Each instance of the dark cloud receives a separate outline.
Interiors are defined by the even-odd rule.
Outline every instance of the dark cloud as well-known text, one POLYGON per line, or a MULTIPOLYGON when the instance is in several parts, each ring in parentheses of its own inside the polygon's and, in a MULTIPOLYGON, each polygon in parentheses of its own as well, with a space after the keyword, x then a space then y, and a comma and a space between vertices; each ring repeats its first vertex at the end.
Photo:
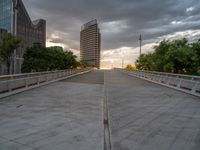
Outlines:
POLYGON ((125 46, 128 47, 136 47, 138 43, 138 39, 139 33, 142 33, 146 42, 161 36, 179 31, 199 29, 200 27, 200 4, 199 0, 125 0, 55 0, 23 0, 30 14, 33 19, 39 18, 43 18, 47 20, 47 24, 48 38, 49 38, 56 43, 63 43, 74 49, 79 49, 79 36, 81 25, 94 18, 98 19, 101 28, 102 36, 102 49, 113 49, 125 46), (53 38, 51 35, 57 33, 59 37, 53 38))

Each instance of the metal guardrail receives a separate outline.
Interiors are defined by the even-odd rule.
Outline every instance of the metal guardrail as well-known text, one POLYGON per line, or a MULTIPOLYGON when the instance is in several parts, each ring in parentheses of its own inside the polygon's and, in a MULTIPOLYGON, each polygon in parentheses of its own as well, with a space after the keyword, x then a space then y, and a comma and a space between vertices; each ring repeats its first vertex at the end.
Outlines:
POLYGON ((122 69, 117 69, 129 75, 135 76, 139 78, 140 78, 156 83, 172 88, 197 96, 200 96, 200 76, 195 76, 178 74, 168 73, 159 72, 149 71, 132 70, 122 69))
POLYGON ((40 72, 27 73, 21 74, 5 75, 0 76, 0 81, 9 80, 22 78, 25 77, 23 78, 28 77, 32 77, 41 75, 45 75, 59 72, 68 71, 66 70, 60 70, 56 71, 52 71, 40 72))
POLYGON ((0 76, 0 98, 8 96, 14 94, 30 89, 37 87, 54 82, 60 80, 76 75, 90 71, 88 70, 69 69, 67 69, 69 70, 65 70, 46 72, 28 73, 24 74, 8 75, 4 76, 0 76))

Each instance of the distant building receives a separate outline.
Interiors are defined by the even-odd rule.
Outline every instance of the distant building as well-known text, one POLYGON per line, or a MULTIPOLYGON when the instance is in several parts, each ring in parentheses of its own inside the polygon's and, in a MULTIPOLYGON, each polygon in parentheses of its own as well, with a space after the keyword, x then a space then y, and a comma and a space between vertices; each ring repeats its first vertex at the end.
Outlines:
POLYGON ((86 63, 91 66, 93 66, 99 68, 100 68, 100 58, 101 40, 101 36, 99 27, 96 19, 95 19, 83 25, 81 29, 80 36, 80 57, 81 61, 86 63))
POLYGON ((20 73, 21 71, 21 67, 23 60, 23 55, 28 47, 33 47, 31 46, 35 43, 39 43, 44 46, 45 46, 46 40, 46 21, 42 19, 37 20, 32 22, 28 14, 22 1, 23 0, 0 0, 0 28, 6 29, 9 33, 11 33, 21 40, 21 43, 19 48, 14 52, 13 57, 14 58, 12 63, 11 70, 12 73, 20 73))

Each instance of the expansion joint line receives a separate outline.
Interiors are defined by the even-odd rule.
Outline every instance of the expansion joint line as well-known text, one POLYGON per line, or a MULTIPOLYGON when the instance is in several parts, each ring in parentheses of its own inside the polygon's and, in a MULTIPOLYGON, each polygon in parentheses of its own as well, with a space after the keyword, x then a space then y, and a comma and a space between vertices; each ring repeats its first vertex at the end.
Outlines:
POLYGON ((106 86, 105 75, 105 70, 104 73, 104 102, 103 107, 104 105, 103 112, 104 110, 104 114, 103 118, 104 117, 103 121, 104 127, 104 150, 110 150, 112 149, 111 144, 110 132, 109 123, 109 118, 108 109, 107 94, 106 86))

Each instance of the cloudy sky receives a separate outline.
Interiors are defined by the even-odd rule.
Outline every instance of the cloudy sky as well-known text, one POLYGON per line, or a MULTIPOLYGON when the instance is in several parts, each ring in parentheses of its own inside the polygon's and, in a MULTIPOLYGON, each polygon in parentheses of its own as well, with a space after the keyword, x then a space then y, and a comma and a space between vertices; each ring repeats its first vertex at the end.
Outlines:
POLYGON ((143 39, 142 53, 146 53, 153 50, 152 47, 160 41, 164 39, 175 39, 185 37, 191 40, 196 40, 200 38, 200 0, 23 0, 24 3, 32 19, 43 18, 47 20, 47 45, 59 45, 68 50, 72 50, 75 54, 79 56, 80 38, 80 29, 83 24, 95 18, 99 23, 102 36, 102 56, 101 61, 102 67, 120 67, 124 58, 126 64, 134 64, 139 54, 139 35, 141 32, 143 39))

